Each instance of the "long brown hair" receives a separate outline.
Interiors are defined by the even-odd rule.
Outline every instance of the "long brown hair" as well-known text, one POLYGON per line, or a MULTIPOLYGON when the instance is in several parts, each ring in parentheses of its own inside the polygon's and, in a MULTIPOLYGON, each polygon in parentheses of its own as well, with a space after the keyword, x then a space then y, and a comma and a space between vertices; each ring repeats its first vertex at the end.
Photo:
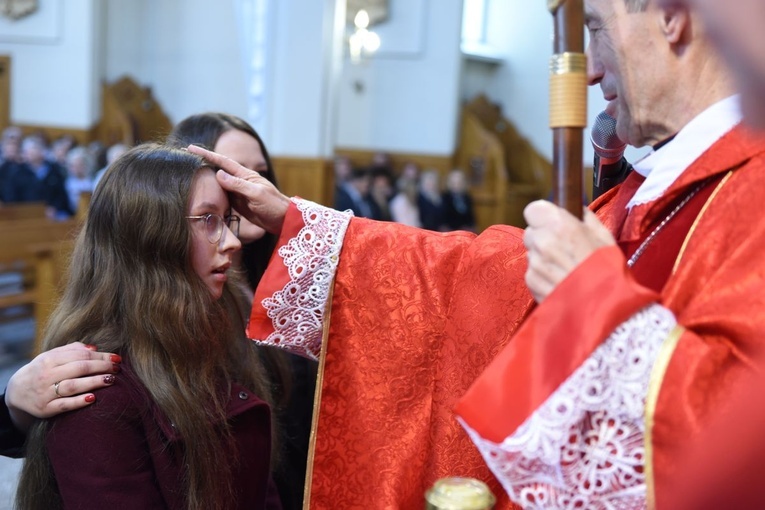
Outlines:
MULTIPOLYGON (((244 333, 244 323, 232 285, 227 285, 221 299, 216 301, 190 265, 191 232, 186 219, 191 188, 199 172, 210 171, 200 157, 178 150, 149 143, 128 151, 109 168, 92 198, 84 227, 77 240, 70 269, 69 283, 44 335, 43 349, 50 349, 77 340, 86 340, 103 350, 124 354, 156 405, 177 428, 185 444, 195 446, 184 450, 189 509, 224 509, 232 505, 233 493, 229 468, 236 451, 232 446, 226 418, 226 405, 230 383, 235 380, 269 400, 257 357, 244 333)), ((16 497, 19 508, 46 509, 60 507, 57 487, 44 447, 48 424, 41 421, 30 435, 27 456, 16 497)))

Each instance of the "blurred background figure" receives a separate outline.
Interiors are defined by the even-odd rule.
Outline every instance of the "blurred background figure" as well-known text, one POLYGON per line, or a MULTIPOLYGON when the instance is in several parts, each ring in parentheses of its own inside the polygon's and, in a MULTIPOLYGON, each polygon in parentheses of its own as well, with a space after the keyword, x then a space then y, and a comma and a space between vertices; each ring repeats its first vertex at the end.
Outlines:
POLYGON ((6 190, 6 197, 8 202, 45 202, 48 207, 47 213, 49 217, 57 219, 65 219, 71 217, 74 212, 70 204, 65 184, 66 178, 66 170, 56 163, 46 159, 46 146, 44 140, 37 135, 32 135, 24 138, 21 147, 21 154, 23 163, 8 179, 6 190))
POLYGON ((420 168, 415 162, 409 161, 403 164, 398 180, 409 180, 418 183, 420 175, 420 168))
POLYGON ((71 149, 66 155, 65 163, 68 174, 65 184, 72 210, 76 212, 80 203, 80 197, 82 193, 89 193, 93 192, 92 165, 90 155, 88 151, 85 147, 78 146, 71 149))
POLYGON ((351 176, 353 168, 352 164, 349 158, 345 156, 336 156, 334 160, 333 170, 334 170, 335 187, 338 188, 348 181, 351 176))
POLYGON ((372 168, 372 181, 370 193, 370 198, 373 204, 373 214, 376 219, 384 221, 391 221, 390 203, 394 195, 393 178, 392 174, 384 168, 380 167, 372 168))
POLYGON ((441 189, 440 188, 440 177, 438 171, 430 169, 422 173, 419 184, 418 205, 421 223, 423 228, 435 231, 445 231, 446 229, 441 189))
POLYGON ((103 175, 110 165, 120 156, 127 151, 128 147, 124 144, 120 143, 117 143, 110 146, 106 151, 106 162, 105 166, 98 170, 95 174, 93 182, 93 189, 95 189, 103 175))
POLYGON ((371 183, 371 175, 369 169, 365 168, 354 168, 351 172, 349 179, 336 189, 334 208, 341 211, 350 210, 358 217, 375 218, 375 213, 376 207, 373 203, 370 197, 371 183))
MULTIPOLYGON (((7 141, 15 141, 17 146, 20 145, 22 138, 23 138, 21 129, 16 126, 9 126, 3 130, 2 135, 0 138, 0 144, 4 143, 7 141)), ((6 158, 5 153, 2 147, 0 147, 0 163, 6 158)))
POLYGON ((445 224, 449 230, 464 230, 476 232, 476 224, 472 199, 467 189, 467 184, 465 175, 463 171, 459 169, 454 169, 447 175, 446 186, 442 198, 445 224))
POLYGON ((63 135, 55 140, 51 145, 50 150, 50 155, 48 159, 65 168, 67 164, 67 156, 70 150, 71 150, 78 144, 72 135, 63 135))
POLYGON ((6 190, 9 184, 10 177, 22 166, 22 162, 20 152, 20 141, 14 137, 3 137, 0 146, 0 150, 2 150, 2 160, 0 163, 0 202, 7 202, 9 198, 6 190))
POLYGON ((394 174, 394 167, 392 159, 389 153, 383 151, 379 151, 372 154, 371 170, 373 174, 378 173, 385 173, 392 178, 394 174))
POLYGON ((398 192, 391 201, 390 206, 391 219, 395 222, 414 227, 421 228, 420 214, 418 206, 418 184, 416 180, 400 178, 397 185, 398 192))

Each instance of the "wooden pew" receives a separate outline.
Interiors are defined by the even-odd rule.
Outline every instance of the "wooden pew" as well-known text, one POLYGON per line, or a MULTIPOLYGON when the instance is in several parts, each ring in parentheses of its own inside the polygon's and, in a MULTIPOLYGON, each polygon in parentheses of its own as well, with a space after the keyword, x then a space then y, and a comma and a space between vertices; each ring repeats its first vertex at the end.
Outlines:
POLYGON ((0 266, 0 280, 7 283, 0 287, 0 311, 4 312, 10 309, 28 310, 36 316, 36 338, 40 334, 52 307, 60 273, 59 264, 56 259, 63 242, 72 242, 81 223, 75 220, 70 220, 57 222, 45 218, 0 222, 0 266))
POLYGON ((44 202, 30 202, 28 203, 20 203, 0 204, 0 222, 7 221, 13 221, 29 219, 42 219, 46 218, 46 206, 44 202))
POLYGON ((34 309, 35 325, 36 331, 32 355, 36 355, 40 352, 42 337, 50 317, 63 292, 75 240, 73 238, 64 240, 39 244, 29 246, 35 261, 35 296, 36 300, 34 309))

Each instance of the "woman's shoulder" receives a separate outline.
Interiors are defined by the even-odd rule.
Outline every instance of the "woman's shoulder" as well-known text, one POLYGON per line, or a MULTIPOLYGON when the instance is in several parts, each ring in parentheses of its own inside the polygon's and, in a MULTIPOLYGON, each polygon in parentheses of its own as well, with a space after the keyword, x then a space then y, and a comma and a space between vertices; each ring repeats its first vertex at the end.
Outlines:
POLYGON ((53 419, 54 421, 71 422, 92 422, 115 420, 124 421, 133 419, 138 421, 150 408, 151 400, 147 391, 134 372, 129 361, 123 355, 123 361, 120 365, 120 370, 115 376, 114 384, 98 389, 93 392, 96 398, 95 402, 86 407, 63 414, 53 419))

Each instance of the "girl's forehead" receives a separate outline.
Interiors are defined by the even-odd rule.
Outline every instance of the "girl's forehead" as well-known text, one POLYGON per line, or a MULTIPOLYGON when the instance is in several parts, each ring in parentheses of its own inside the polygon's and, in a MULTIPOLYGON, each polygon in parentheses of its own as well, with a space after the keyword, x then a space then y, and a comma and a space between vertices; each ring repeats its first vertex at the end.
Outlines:
POLYGON ((191 210, 198 208, 203 208, 210 209, 214 212, 225 212, 229 207, 229 200, 226 192, 219 185, 212 169, 202 169, 195 178, 192 185, 189 206, 191 210))

